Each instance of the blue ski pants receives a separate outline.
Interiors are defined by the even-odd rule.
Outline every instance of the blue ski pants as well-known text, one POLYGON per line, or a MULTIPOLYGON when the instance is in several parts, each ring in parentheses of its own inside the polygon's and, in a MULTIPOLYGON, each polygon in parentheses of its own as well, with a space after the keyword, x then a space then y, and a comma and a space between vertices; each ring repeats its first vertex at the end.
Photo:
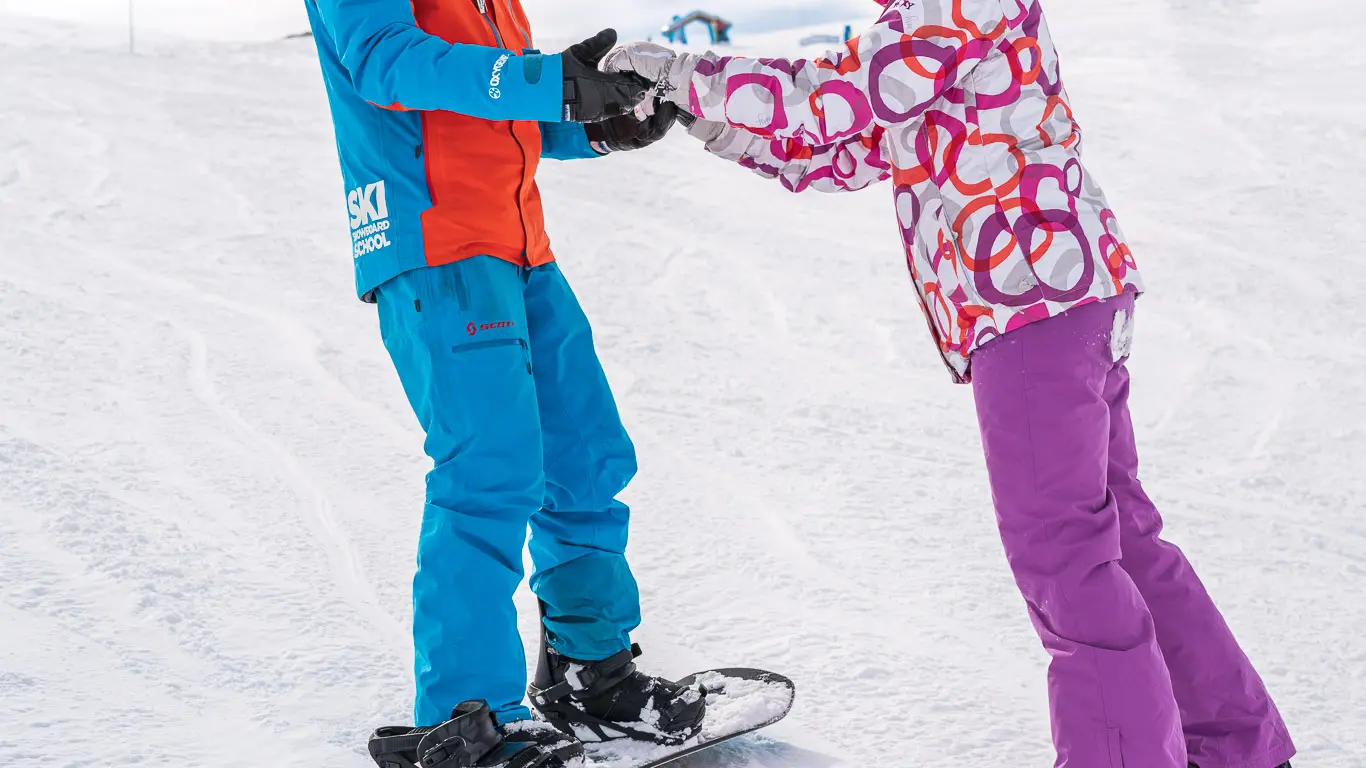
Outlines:
POLYGON ((640 623, 638 589, 624 557, 630 511, 615 499, 636 472, 635 455, 594 348, 590 326, 557 264, 530 269, 484 256, 400 274, 377 290, 381 331, 408 398, 426 434, 425 449, 435 466, 429 474, 413 584, 416 691, 415 722, 419 727, 444 722, 458 702, 483 698, 503 723, 530 716, 523 702, 528 674, 512 596, 523 578, 523 552, 529 526, 533 590, 543 604, 550 645, 565 655, 586 660, 602 660, 630 647, 629 633, 640 623))

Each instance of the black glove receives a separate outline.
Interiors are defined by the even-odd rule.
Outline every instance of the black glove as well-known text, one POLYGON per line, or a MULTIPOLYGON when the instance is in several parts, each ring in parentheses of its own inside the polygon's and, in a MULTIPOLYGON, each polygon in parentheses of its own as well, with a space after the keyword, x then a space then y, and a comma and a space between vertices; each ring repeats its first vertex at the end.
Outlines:
POLYGON ((574 122, 591 123, 626 114, 643 101, 654 85, 636 73, 605 73, 597 70, 598 62, 616 45, 617 33, 611 29, 605 29, 593 37, 571 47, 562 53, 564 88, 564 120, 574 122))
POLYGON ((584 125, 587 136, 594 149, 602 153, 642 149, 662 139, 676 122, 680 111, 674 103, 657 99, 654 114, 642 121, 633 114, 622 115, 601 122, 584 125))

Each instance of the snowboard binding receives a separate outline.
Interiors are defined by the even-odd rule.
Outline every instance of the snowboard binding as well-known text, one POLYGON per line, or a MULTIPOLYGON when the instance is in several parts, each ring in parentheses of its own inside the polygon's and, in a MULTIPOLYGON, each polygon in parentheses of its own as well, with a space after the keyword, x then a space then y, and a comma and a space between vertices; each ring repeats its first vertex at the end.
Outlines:
POLYGON ((497 728, 496 721, 484 701, 469 701, 458 705, 452 713, 452 719, 438 726, 425 728, 385 727, 378 729, 369 740, 369 751, 379 768, 564 768, 565 764, 559 757, 534 745, 508 742, 497 728))
POLYGON ((527 688, 530 701, 544 719, 562 731, 586 742, 604 742, 625 739, 668 745, 681 744, 700 732, 706 709, 706 690, 701 686, 689 687, 638 672, 634 660, 642 654, 638 644, 603 661, 576 660, 560 654, 550 647, 547 628, 542 620, 542 645, 535 682, 527 688))

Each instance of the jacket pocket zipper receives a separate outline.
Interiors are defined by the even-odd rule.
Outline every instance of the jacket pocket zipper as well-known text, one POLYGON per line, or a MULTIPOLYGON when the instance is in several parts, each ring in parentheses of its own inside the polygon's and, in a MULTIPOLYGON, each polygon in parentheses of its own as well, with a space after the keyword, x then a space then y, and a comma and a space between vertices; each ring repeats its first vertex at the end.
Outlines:
POLYGON ((522 339, 502 339, 454 345, 451 351, 455 353, 461 353, 514 345, 520 346, 523 352, 527 373, 532 375, 533 367, 528 343, 522 339))

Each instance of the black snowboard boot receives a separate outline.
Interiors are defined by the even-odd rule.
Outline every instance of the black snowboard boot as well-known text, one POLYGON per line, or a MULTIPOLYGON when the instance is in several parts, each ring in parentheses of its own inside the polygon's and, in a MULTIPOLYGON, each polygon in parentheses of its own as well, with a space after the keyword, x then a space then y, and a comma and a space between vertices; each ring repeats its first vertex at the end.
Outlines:
POLYGON ((471 701, 457 705, 450 720, 435 727, 387 727, 378 729, 369 740, 369 751, 379 768, 566 768, 567 762, 556 753, 556 748, 575 755, 581 764, 583 751, 580 743, 546 727, 555 737, 523 728, 500 727, 484 701, 471 701))
POLYGON ((535 684, 529 687, 530 700, 543 717, 562 731, 591 742, 631 739, 672 745, 685 741, 700 732, 705 710, 705 692, 697 688, 686 688, 664 679, 648 676, 638 671, 633 660, 641 654, 637 645, 604 661, 582 661, 563 656, 544 645, 535 684))
MULTIPOLYGON (((1276 767, 1277 768, 1292 768, 1291 764, 1290 762, 1286 762, 1276 767)), ((1200 768, 1192 763, 1188 768, 1200 768)))

